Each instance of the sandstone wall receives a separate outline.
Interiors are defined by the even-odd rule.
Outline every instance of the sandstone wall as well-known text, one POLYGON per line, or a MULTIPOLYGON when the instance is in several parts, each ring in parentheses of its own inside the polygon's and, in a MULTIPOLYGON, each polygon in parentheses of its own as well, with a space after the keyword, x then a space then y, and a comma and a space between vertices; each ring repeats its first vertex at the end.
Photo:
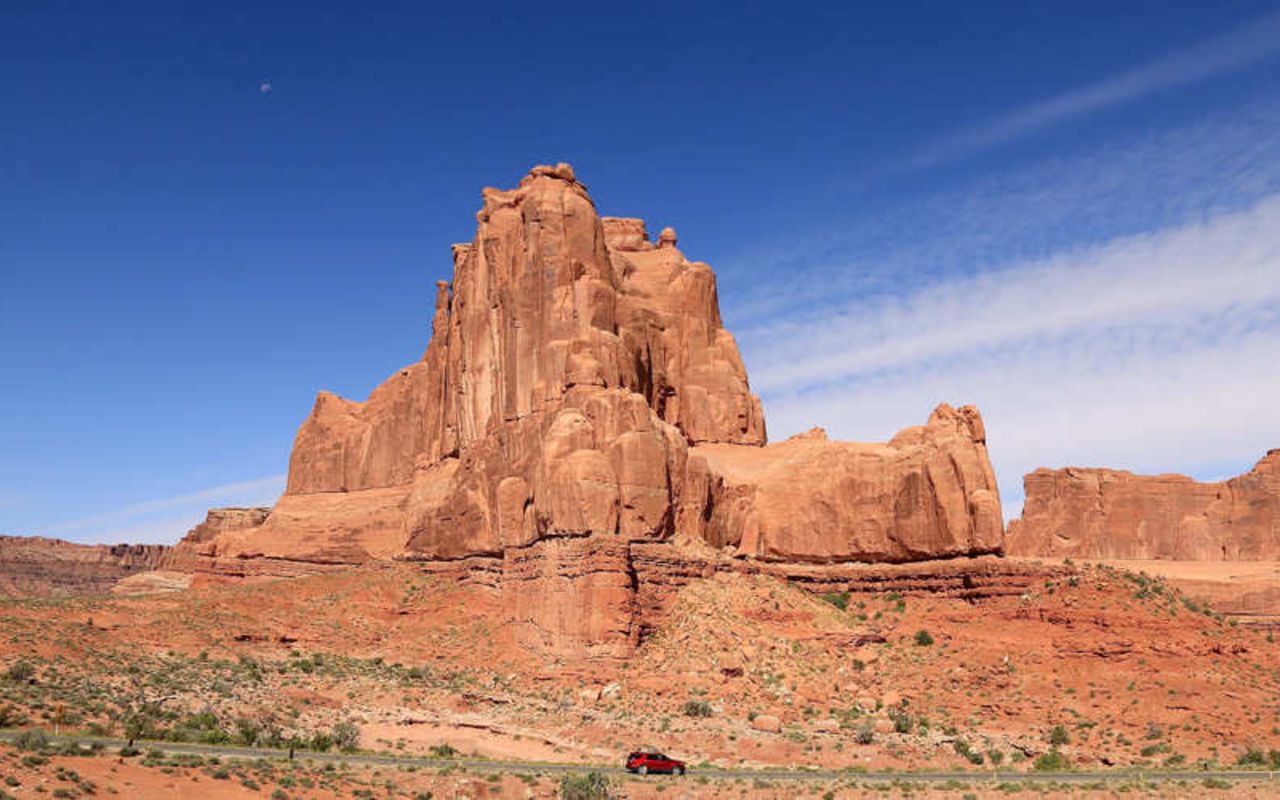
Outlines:
POLYGON ((1024 478, 1026 497, 1022 517, 1010 524, 1006 547, 1010 555, 1101 558, 1225 561, 1280 559, 1280 450, 1272 450, 1249 472, 1226 481, 1205 484, 1181 475, 1144 476, 1118 470, 1069 468, 1059 470, 1039 469, 1024 478))

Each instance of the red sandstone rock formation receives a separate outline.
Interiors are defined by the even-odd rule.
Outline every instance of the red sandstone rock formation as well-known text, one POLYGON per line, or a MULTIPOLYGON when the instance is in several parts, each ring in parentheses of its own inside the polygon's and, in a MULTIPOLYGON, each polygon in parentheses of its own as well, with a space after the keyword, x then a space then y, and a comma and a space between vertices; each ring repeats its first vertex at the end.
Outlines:
POLYGON ((154 569, 165 557, 170 548, 160 545, 84 545, 45 537, 0 536, 0 597, 41 597, 86 594, 105 594, 121 579, 130 575, 154 569))
POLYGON ((1040 469, 1024 477, 1026 499, 1021 519, 1011 522, 1006 547, 1009 555, 1223 561, 1280 559, 1280 449, 1271 451, 1249 472, 1223 482, 1201 483, 1182 475, 1144 476, 1117 470, 1073 468, 1058 470, 1040 469))
POLYGON ((706 264, 686 260, 670 227, 652 243, 641 220, 602 217, 569 166, 537 167, 513 190, 485 189, 474 242, 453 247, 454 280, 437 286, 432 337, 422 360, 403 368, 360 403, 322 392, 295 440, 286 492, 262 524, 190 538, 178 549, 222 568, 239 561, 332 565, 390 558, 435 562, 489 560, 513 622, 526 642, 547 650, 623 656, 635 644, 635 594, 631 542, 703 542, 758 559, 809 562, 900 561, 999 552, 1003 531, 996 487, 977 410, 940 406, 925 426, 908 429, 883 446, 829 442, 822 436, 800 437, 766 448, 764 419, 733 338, 721 324, 714 275, 706 264))
POLYGON ((263 524, 271 510, 269 507, 226 507, 209 509, 204 521, 189 531, 182 540, 184 545, 189 546, 209 541, 224 533, 230 531, 257 527, 263 524))
POLYGON ((831 443, 820 428, 761 449, 705 444, 691 449, 680 530, 717 546, 731 546, 743 554, 770 560, 828 563, 850 561, 899 562, 1001 551, 1003 524, 995 480, 985 447, 985 432, 977 410, 967 406, 957 410, 943 404, 934 411, 927 425, 902 430, 888 444, 831 443))

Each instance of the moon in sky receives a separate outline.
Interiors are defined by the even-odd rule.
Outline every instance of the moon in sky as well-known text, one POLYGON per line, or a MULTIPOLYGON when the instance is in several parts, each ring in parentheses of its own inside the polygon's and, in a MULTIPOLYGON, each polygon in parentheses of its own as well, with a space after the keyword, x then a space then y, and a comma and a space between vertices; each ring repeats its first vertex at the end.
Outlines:
POLYGON ((260 90, 260 94, 265 95, 271 93, 272 89, 272 84, 268 81, 262 81, 259 88, 260 90))

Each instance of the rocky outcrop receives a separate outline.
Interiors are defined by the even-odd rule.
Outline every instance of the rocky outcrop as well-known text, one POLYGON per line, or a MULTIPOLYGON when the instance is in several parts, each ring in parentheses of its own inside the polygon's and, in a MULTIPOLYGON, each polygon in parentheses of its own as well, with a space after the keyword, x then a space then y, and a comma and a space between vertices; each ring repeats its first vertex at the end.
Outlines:
POLYGON ((75 595, 108 593, 118 581, 128 576, 154 569, 166 556, 169 548, 162 545, 84 545, 45 537, 0 536, 0 597, 55 597, 75 595))
POLYGON ((263 524, 271 511, 270 507, 227 507, 208 510, 205 520, 190 530, 182 539, 184 546, 190 546, 207 542, 228 531, 255 528, 263 524))
POLYGON ((680 530, 719 547, 731 547, 743 554, 767 560, 828 563, 849 561, 896 562, 1001 552, 1003 524, 995 479, 986 451, 984 427, 976 409, 968 406, 957 410, 943 404, 933 412, 927 424, 902 431, 885 445, 829 441, 820 429, 759 449, 706 444, 691 449, 680 530))
POLYGON ((809 435, 767 447, 763 415, 732 335, 721 325, 714 273, 706 264, 686 259, 669 227, 652 242, 641 219, 602 217, 568 165, 536 167, 512 190, 485 189, 474 242, 453 246, 453 281, 437 285, 430 343, 422 359, 396 372, 361 404, 322 392, 296 437, 285 495, 260 524, 189 537, 178 550, 224 572, 237 563, 341 565, 394 557, 430 565, 464 564, 503 593, 505 607, 523 642, 546 651, 618 655, 635 645, 635 578, 630 544, 684 542, 761 560, 815 563, 912 560, 999 552, 1003 532, 999 504, 977 410, 940 406, 926 425, 908 429, 883 446, 840 443, 809 435))
POLYGON ((1023 478, 1026 496, 1022 517, 1010 524, 1006 547, 1010 555, 1096 558, 1231 561, 1280 559, 1280 449, 1270 451, 1250 472, 1222 482, 1202 483, 1181 475, 1147 476, 1109 469, 1068 468, 1059 470, 1039 469, 1023 478))

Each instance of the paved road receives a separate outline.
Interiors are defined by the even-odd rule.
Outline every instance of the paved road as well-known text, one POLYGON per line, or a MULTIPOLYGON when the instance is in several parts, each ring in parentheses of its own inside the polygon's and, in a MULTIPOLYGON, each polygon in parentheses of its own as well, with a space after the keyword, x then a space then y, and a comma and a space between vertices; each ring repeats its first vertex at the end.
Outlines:
MULTIPOLYGON (((1121 782, 1139 780, 1150 782, 1219 780, 1234 781, 1277 780, 1277 773, 1257 770, 1182 771, 1146 771, 1124 770, 1055 772, 977 771, 869 772, 824 770, 730 769, 691 769, 691 775, 704 775, 713 779, 775 781, 818 781, 851 780, 867 783, 942 783, 955 782, 1076 783, 1121 782)), ((471 758, 441 759, 356 753, 321 753, 299 750, 296 759, 356 765, 442 767, 453 766, 479 772, 563 774, 596 771, 611 774, 627 774, 621 766, 488 760, 471 758)), ((135 745, 142 750, 157 749, 166 753, 241 759, 286 759, 288 752, 279 749, 163 742, 140 741, 135 745)), ((122 739, 88 736, 49 736, 50 741, 58 743, 77 742, 117 750, 127 743, 122 739)), ((0 741, 13 741, 20 731, 0 731, 0 741)))

